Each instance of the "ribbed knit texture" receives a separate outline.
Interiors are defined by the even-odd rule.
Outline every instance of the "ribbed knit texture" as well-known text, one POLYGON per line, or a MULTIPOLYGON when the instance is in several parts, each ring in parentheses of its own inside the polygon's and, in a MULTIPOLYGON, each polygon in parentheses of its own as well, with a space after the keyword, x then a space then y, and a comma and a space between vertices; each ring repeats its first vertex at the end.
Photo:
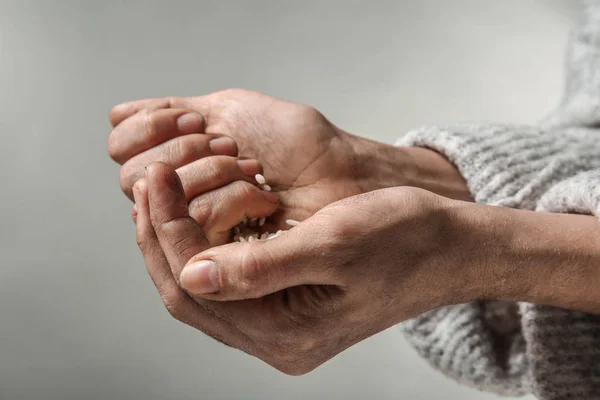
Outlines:
MULTIPOLYGON (((537 127, 528 126, 463 124, 446 127, 427 127, 410 132, 396 144, 429 147, 445 155, 459 170, 466 180, 473 197, 479 203, 531 210, 600 215, 600 130, 594 129, 600 126, 600 1, 589 1, 584 4, 582 14, 570 43, 567 62, 567 79, 566 92, 559 108, 537 127)), ((600 399, 600 315, 593 315, 524 303, 482 301, 445 307, 431 311, 403 323, 402 327, 409 342, 434 366, 456 380, 480 389, 506 395, 534 394, 542 400, 600 399)))

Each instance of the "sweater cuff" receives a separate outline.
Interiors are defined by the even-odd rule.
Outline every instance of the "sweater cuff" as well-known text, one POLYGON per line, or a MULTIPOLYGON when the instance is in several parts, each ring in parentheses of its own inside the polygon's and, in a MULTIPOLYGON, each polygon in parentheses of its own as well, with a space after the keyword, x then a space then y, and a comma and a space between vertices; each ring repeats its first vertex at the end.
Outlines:
POLYGON ((425 127, 408 133, 395 143, 399 146, 415 146, 426 147, 441 153, 455 165, 466 181, 472 196, 478 203, 531 210, 535 209, 539 200, 556 182, 564 180, 583 170, 600 167, 600 159, 597 155, 600 151, 599 143, 596 139, 598 132, 591 133, 589 129, 581 128, 547 131, 530 126, 518 125, 488 125, 460 124, 447 127, 425 127))
POLYGON ((560 213, 586 214, 593 215, 597 218, 600 216, 600 170, 593 170, 580 173, 553 186, 543 195, 538 204, 536 210, 549 212, 560 213))

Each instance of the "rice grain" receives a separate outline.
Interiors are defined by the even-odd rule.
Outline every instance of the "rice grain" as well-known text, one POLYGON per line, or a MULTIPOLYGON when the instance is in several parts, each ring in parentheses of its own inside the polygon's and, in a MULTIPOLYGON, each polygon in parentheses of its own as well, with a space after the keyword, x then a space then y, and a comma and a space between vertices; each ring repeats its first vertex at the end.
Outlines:
POLYGON ((256 174, 255 177, 256 181, 260 184, 263 185, 267 182, 266 181, 265 177, 261 174, 256 174))

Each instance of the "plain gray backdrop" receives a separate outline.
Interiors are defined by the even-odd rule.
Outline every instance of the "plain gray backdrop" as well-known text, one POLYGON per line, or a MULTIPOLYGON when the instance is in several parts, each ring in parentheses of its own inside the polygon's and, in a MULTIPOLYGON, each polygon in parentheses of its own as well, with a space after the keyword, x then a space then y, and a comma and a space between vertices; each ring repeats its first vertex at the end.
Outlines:
POLYGON ((388 142, 419 125, 466 121, 535 122, 558 103, 563 85, 563 56, 568 33, 574 17, 575 5, 568 1, 292 1, 49 1, 0 0, 0 196, 0 399, 384 399, 493 399, 497 397, 462 387, 435 372, 409 348, 396 327, 355 346, 305 377, 288 377, 238 351, 231 350, 170 318, 146 273, 135 242, 129 202, 119 191, 117 166, 107 157, 108 109, 117 102, 152 96, 202 94, 231 87, 245 87, 318 107, 331 120, 348 131, 388 142))

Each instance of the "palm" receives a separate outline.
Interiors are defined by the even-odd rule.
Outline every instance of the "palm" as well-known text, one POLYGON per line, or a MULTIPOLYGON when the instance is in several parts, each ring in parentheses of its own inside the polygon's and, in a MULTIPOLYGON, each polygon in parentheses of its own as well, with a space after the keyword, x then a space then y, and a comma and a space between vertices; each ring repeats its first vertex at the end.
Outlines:
POLYGON ((353 179, 353 167, 350 163, 352 148, 345 138, 343 133, 317 111, 309 107, 273 98, 259 93, 242 91, 238 93, 216 96, 210 105, 210 112, 207 119, 207 133, 218 133, 230 136, 237 141, 240 156, 254 158, 260 161, 263 166, 265 175, 269 183, 280 195, 283 212, 278 215, 279 219, 286 216, 304 219, 323 207, 337 200, 360 193, 353 179))

